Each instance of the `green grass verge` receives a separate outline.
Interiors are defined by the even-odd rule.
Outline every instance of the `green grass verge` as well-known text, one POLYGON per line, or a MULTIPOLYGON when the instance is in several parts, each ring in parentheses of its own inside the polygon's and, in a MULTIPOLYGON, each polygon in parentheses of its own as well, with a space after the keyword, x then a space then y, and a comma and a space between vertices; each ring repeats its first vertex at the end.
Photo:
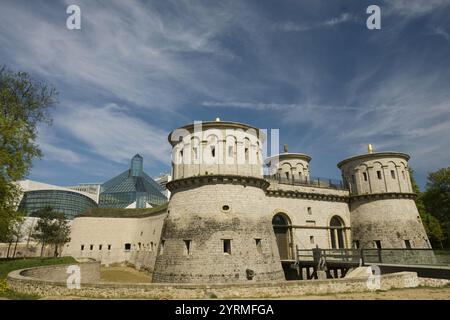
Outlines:
POLYGON ((62 257, 58 258, 27 258, 0 260, 0 297, 11 299, 36 299, 40 297, 33 295, 21 294, 9 289, 6 284, 6 278, 8 274, 12 271, 27 268, 42 266, 64 264, 76 263, 75 259, 71 257, 62 257))

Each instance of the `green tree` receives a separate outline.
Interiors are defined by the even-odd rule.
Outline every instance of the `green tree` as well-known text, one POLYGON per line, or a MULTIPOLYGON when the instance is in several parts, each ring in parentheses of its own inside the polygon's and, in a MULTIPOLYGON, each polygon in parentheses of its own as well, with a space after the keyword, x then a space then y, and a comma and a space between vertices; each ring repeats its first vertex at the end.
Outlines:
POLYGON ((55 105, 57 93, 54 88, 33 79, 25 72, 13 72, 0 65, 0 242, 6 242, 12 225, 17 222, 19 214, 16 210, 20 196, 19 186, 13 182, 24 178, 28 173, 31 167, 33 159, 41 156, 41 151, 35 142, 37 135, 37 128, 40 123, 50 124, 49 108, 55 105))
POLYGON ((22 226, 24 221, 24 217, 20 211, 18 214, 13 217, 13 219, 11 219, 11 223, 9 223, 8 228, 3 236, 4 240, 8 243, 7 255, 6 256, 8 259, 11 255, 13 259, 14 258, 16 253, 17 245, 22 235, 22 226), (11 254, 11 247, 14 242, 14 247, 12 255, 11 254))
POLYGON ((415 201, 422 221, 426 232, 433 247, 438 247, 442 248, 443 246, 442 242, 445 238, 443 231, 439 222, 437 218, 432 215, 427 209, 423 199, 424 194, 420 192, 420 189, 414 177, 414 171, 410 168, 411 185, 412 185, 413 192, 417 194, 417 197, 415 201))
POLYGON ((31 216, 40 218, 38 219, 34 232, 31 236, 41 244, 41 256, 43 255, 44 249, 46 245, 54 245, 54 257, 58 256, 58 248, 66 243, 70 241, 69 234, 70 236, 70 228, 65 217, 63 213, 56 212, 50 207, 46 207, 31 214, 31 216))
POLYGON ((433 217, 437 219, 442 229, 445 247, 450 247, 450 167, 440 169, 434 172, 429 173, 428 176, 425 192, 420 196, 426 209, 433 217))

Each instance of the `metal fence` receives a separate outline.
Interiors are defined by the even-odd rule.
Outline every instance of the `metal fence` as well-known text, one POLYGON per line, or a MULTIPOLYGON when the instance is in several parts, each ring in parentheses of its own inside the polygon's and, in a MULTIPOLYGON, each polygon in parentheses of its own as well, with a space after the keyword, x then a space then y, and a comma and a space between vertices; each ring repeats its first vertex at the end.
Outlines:
POLYGON ((306 177, 301 179, 299 178, 289 178, 283 177, 276 175, 264 175, 265 180, 274 181, 283 184, 295 185, 304 186, 311 186, 322 187, 347 190, 342 181, 334 179, 319 177, 306 177))
POLYGON ((297 249, 296 261, 300 264, 316 264, 323 258, 327 263, 342 264, 359 264, 363 265, 372 264, 386 264, 409 265, 435 265, 450 266, 450 250, 416 249, 403 249, 399 248, 389 249, 325 249, 315 248, 313 249, 297 249))

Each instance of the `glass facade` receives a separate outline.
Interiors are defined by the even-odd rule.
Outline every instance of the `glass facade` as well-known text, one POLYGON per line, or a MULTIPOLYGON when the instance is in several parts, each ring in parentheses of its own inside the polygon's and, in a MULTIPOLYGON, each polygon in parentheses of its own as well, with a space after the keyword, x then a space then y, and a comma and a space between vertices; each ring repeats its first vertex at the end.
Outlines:
POLYGON ((148 204, 154 207, 167 202, 167 199, 163 193, 164 189, 143 171, 143 158, 139 155, 135 155, 132 159, 130 169, 129 169, 101 185, 99 200, 99 207, 108 208, 125 208, 136 202, 136 208, 145 208, 148 204))
POLYGON ((90 198, 80 193, 62 190, 37 190, 33 191, 26 191, 24 194, 18 209, 24 210, 29 215, 38 210, 50 206, 55 210, 53 211, 64 213, 67 219, 72 219, 77 215, 83 212, 87 209, 97 207, 96 202, 90 198))

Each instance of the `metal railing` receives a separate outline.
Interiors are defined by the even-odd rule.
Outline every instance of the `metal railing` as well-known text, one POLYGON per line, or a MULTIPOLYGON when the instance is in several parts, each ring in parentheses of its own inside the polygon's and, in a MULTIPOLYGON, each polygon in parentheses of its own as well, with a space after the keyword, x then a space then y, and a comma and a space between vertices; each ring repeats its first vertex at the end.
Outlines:
POLYGON ((321 259, 328 263, 340 264, 358 264, 362 265, 373 264, 390 264, 425 265, 439 265, 446 266, 450 265, 450 252, 430 249, 412 249, 392 248, 380 249, 374 248, 352 249, 322 249, 318 248, 310 249, 297 249, 296 260, 298 264, 302 264, 316 265, 321 259))
POLYGON ((285 184, 303 186, 311 186, 329 188, 347 190, 342 181, 341 180, 319 177, 292 178, 282 177, 278 175, 264 175, 265 180, 273 181, 277 182, 281 184, 285 184))

